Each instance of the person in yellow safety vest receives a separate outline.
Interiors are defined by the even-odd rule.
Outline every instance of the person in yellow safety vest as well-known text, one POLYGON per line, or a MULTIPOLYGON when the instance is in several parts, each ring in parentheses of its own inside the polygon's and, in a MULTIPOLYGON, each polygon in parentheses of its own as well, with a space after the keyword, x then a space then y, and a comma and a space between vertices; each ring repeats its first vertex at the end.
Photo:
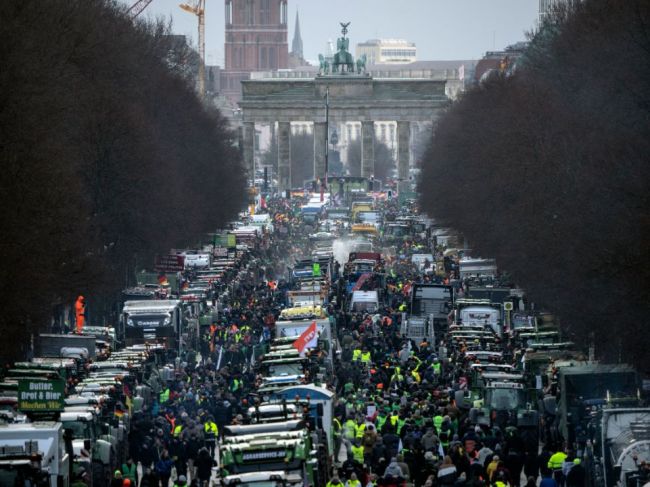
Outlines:
POLYGON ((401 434, 401 431, 405 424, 407 419, 399 418, 397 424, 396 434, 399 435, 401 434))
POLYGON ((411 371, 411 375, 417 383, 419 383, 421 382, 421 378, 419 372, 418 374, 417 368, 411 371))
POLYGON ((345 487, 361 487, 361 483, 358 479, 356 473, 352 472, 350 476, 350 479, 345 483, 345 487))
POLYGON ((361 465, 365 464, 364 463, 364 447, 361 445, 361 441, 357 439, 354 443, 351 448, 353 457, 353 461, 358 463, 361 465))
POLYGON ((363 349, 365 350, 361 353, 361 357, 360 358, 362 363, 366 364, 366 365, 370 364, 371 360, 371 352, 366 349, 363 349))
POLYGON ((160 404, 164 404, 168 402, 170 395, 170 391, 169 387, 167 387, 161 391, 159 395, 159 402, 160 404))
POLYGON ((179 424, 175 426, 172 432, 173 436, 176 438, 180 437, 183 428, 183 424, 179 424))
POLYGON ((434 363, 432 365, 434 376, 440 376, 441 372, 441 364, 438 359, 435 359, 434 363))
POLYGON ((381 411, 376 418, 376 428, 378 432, 382 432, 380 431, 382 430, 384 425, 388 419, 388 417, 385 412, 386 411, 381 411))
POLYGON ((398 414, 394 414, 390 416, 390 420, 391 426, 396 427, 397 427, 399 420, 399 416, 398 414))
POLYGON ((422 361, 415 355, 411 356, 413 357, 411 358, 418 362, 417 363, 416 367, 414 369, 411 373, 411 374, 418 384, 421 382, 421 376, 419 373, 419 369, 422 365, 422 361))
POLYGON ((344 487, 344 485, 341 481, 337 473, 335 473, 331 480, 327 482, 326 487, 344 487))
POLYGON ((345 422, 344 427, 344 434, 346 438, 347 439, 351 441, 352 439, 353 441, 356 436, 356 423, 353 419, 349 419, 345 422))
POLYGON ((337 461, 339 452, 341 447, 342 439, 342 429, 343 431, 342 425, 339 419, 335 417, 332 423, 332 428, 334 443, 334 457, 337 461))
POLYGON ((495 487, 510 487, 510 485, 507 480, 506 473, 502 471, 500 471, 496 474, 496 478, 493 484, 494 486, 495 487))
POLYGON ((433 422, 436 429, 436 434, 440 434, 442 424, 444 420, 444 418, 442 415, 438 414, 433 418, 433 422))
POLYGON ((204 424, 204 431, 206 447, 207 447, 213 456, 216 445, 216 440, 218 433, 218 428, 216 424, 210 416, 204 424))
POLYGON ((551 455, 549 459, 547 465, 548 469, 552 471, 554 480, 560 485, 564 485, 563 465, 568 455, 561 450, 560 450, 551 455))
POLYGON ((361 423, 357 423, 355 427, 355 438, 360 440, 363 436, 365 431, 366 426, 365 421, 362 420, 364 419, 360 419, 361 423))
POLYGON ((232 383, 231 386, 231 392, 236 392, 240 389, 242 385, 242 381, 240 379, 236 378, 234 378, 232 383))
POLYGON ((391 383, 393 383, 395 381, 400 382, 404 380, 404 378, 402 374, 401 375, 401 371, 400 367, 396 367, 395 370, 394 374, 391 377, 391 383))
POLYGON ((405 312, 407 308, 406 303, 402 303, 398 308, 399 311, 401 312, 405 312))
POLYGON ((354 349, 352 359, 352 361, 359 361, 361 357, 362 353, 362 350, 358 348, 356 349, 354 349))

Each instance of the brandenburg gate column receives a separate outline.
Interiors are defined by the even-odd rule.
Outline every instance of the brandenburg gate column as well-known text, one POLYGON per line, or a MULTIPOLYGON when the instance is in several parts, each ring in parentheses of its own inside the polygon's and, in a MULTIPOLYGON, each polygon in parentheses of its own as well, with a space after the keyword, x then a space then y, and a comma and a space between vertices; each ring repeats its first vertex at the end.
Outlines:
POLYGON ((277 143, 278 155, 278 181, 280 192, 291 188, 291 163, 290 150, 291 128, 290 122, 278 122, 278 131, 277 135, 278 139, 277 143))
POLYGON ((410 121, 397 121, 397 134, 398 152, 397 156, 398 176, 398 192, 403 189, 408 190, 409 178, 410 148, 411 131, 410 129, 410 121))
POLYGON ((368 178, 374 175, 374 166, 375 162, 374 149, 375 132, 374 127, 374 121, 361 121, 362 128, 361 133, 361 176, 368 178))
POLYGON ((320 178, 324 178, 325 174, 325 151, 326 123, 324 122, 314 122, 313 126, 314 128, 313 132, 314 140, 314 179, 320 178))
POLYGON ((254 178, 253 170, 254 166, 254 151, 255 129, 255 122, 243 122, 243 156, 245 168, 250 177, 254 178))

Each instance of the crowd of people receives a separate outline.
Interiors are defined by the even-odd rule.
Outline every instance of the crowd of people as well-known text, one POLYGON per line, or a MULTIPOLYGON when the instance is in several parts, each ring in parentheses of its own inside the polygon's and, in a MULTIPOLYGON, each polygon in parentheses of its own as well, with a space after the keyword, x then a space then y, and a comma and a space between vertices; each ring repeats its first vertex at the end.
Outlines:
MULTIPOLYGON (((372 487, 377 485, 450 486, 552 486, 580 487, 585 485, 585 470, 573 453, 531 445, 516 427, 503 428, 472 425, 467 413, 455 403, 455 392, 464 388, 459 370, 469 365, 462 362, 460 351, 444 343, 415 342, 401 335, 401 321, 413 282, 436 279, 444 282, 448 277, 423 274, 403 254, 408 247, 429 248, 424 236, 401 240, 385 257, 381 308, 371 313, 351 313, 344 307, 347 282, 343 268, 337 265, 330 284, 327 314, 336 331, 340 350, 333 373, 325 385, 336 393, 333 432, 335 453, 327 487, 372 487)), ((161 486, 207 485, 216 464, 215 451, 225 425, 247 422, 246 410, 259 399, 255 392, 260 379, 256 369, 257 350, 275 338, 274 326, 281 309, 288 304, 286 293, 291 287, 286 268, 297 256, 309 255, 309 234, 315 228, 302 222, 296 203, 285 199, 267 200, 267 209, 274 223, 274 230, 237 262, 224 278, 219 300, 222 312, 202 334, 198 350, 187 350, 178 358, 173 379, 165 381, 151 410, 142 410, 133 414, 130 436, 130 458, 114 476, 113 486, 161 486)))

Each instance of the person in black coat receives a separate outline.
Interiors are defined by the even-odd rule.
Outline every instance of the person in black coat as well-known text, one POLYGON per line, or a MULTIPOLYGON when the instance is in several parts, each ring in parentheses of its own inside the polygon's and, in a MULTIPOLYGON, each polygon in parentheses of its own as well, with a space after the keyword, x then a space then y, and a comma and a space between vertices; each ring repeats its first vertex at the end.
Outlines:
POLYGON ((144 472, 142 479, 141 479, 139 487, 158 487, 160 480, 156 473, 151 468, 147 467, 144 472))
POLYGON ((211 476, 212 468, 215 464, 215 463, 209 452, 207 448, 204 447, 199 450, 198 457, 196 461, 197 477, 201 483, 208 482, 211 476))
POLYGON ((585 468, 581 464, 579 459, 574 460, 574 464, 569 471, 566 477, 566 487, 584 487, 586 478, 586 472, 585 468))
MULTIPOLYGON (((382 436, 383 442, 386 448, 387 452, 387 458, 391 458, 397 454, 399 447, 400 438, 394 431, 393 427, 389 426, 386 430, 382 436)), ((389 419, 387 422, 391 420, 389 419)))

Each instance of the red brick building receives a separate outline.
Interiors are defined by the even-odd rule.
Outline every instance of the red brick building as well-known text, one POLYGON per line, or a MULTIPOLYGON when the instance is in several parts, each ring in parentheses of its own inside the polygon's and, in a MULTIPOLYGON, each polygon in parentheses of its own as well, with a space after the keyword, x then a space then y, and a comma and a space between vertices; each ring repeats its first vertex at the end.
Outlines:
POLYGON ((225 67, 221 75, 221 87, 223 94, 237 102, 241 96, 241 80, 248 79, 252 71, 268 71, 288 68, 289 63, 288 40, 288 0, 225 0, 225 67))

